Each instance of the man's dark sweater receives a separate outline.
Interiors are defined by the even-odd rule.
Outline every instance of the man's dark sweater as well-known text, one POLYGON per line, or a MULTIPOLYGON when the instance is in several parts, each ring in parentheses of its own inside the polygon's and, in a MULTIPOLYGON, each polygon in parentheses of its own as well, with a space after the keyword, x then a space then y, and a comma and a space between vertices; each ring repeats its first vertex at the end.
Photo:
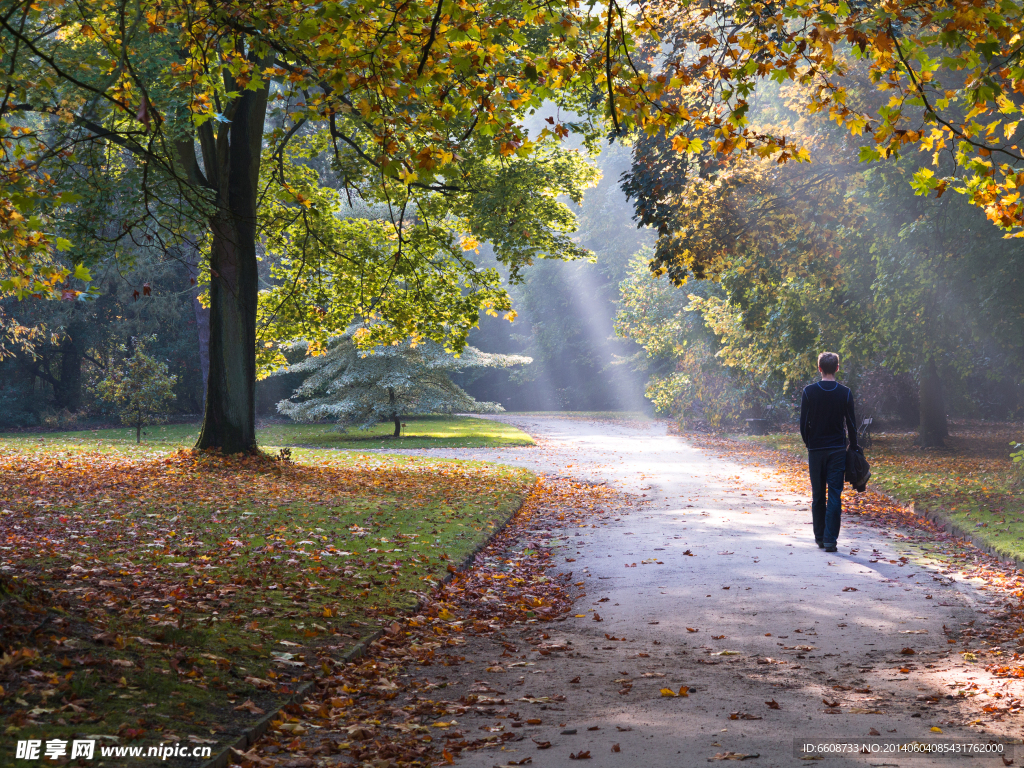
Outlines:
POLYGON ((803 390, 800 425, 801 436, 809 451, 846 449, 846 435, 848 435, 851 447, 857 446, 857 431, 855 423, 853 396, 850 389, 834 381, 822 381, 808 386, 803 390))

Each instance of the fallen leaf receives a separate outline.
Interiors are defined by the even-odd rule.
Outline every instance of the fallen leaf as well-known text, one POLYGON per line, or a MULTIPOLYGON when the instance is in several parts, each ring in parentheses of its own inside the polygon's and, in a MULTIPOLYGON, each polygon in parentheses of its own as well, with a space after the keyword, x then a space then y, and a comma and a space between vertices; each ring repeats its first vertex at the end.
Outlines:
POLYGON ((871 728, 869 731, 869 735, 876 736, 881 736, 880 732, 875 729, 876 728, 871 728))
POLYGON ((778 702, 774 700, 764 702, 771 709, 776 710, 780 710, 781 706, 778 702))
POLYGON ((847 586, 849 587, 845 587, 841 590, 844 592, 854 592, 858 591, 858 588, 847 586))
POLYGON ((755 753, 750 754, 738 753, 730 751, 720 753, 716 753, 713 757, 707 759, 710 761, 717 761, 724 760, 741 761, 749 759, 755 759, 759 757, 759 754, 755 753))
POLYGON ((256 754, 255 747, 248 752, 243 752, 235 748, 231 748, 231 753, 236 757, 240 758, 239 762, 243 764, 247 763, 259 766, 266 765, 268 766, 273 764, 273 762, 256 754))
POLYGON ((930 731, 936 733, 943 733, 942 729, 936 726, 930 727, 930 731))
POLYGON ((833 708, 841 706, 839 701, 831 701, 831 702, 826 699, 822 699, 822 702, 826 707, 833 708))
POLYGON ((916 651, 912 648, 908 647, 905 647, 899 652, 903 655, 915 655, 916 651))
POLYGON ((621 751, 620 746, 617 742, 611 746, 611 751, 617 753, 621 751))
POLYGON ((699 632, 699 629, 695 628, 686 627, 686 630, 689 632, 694 633, 699 632))
POLYGON ((577 753, 570 753, 570 760, 578 760, 591 759, 591 755, 589 750, 585 751, 581 751, 577 753))
POLYGON ((251 699, 247 699, 247 700, 233 709, 236 711, 247 711, 255 715, 261 715, 267 713, 255 704, 251 699))
POLYGON ((551 747, 551 741, 538 741, 535 739, 531 739, 535 744, 539 750, 543 750, 551 747))

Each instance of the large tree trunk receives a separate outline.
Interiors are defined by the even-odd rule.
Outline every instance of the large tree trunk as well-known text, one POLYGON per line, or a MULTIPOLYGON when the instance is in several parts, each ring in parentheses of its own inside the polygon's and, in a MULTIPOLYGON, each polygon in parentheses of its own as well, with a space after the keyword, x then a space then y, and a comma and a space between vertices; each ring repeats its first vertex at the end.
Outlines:
POLYGON ((201 138, 206 169, 218 191, 219 211, 212 221, 209 360, 209 369, 204 423, 196 446, 201 449, 219 449, 225 453, 247 452, 256 450, 255 417, 255 357, 258 280, 256 248, 256 222, 258 182, 267 93, 265 88, 259 91, 244 91, 231 115, 230 127, 221 125, 220 131, 229 130, 228 137, 219 136, 215 142, 201 138))
POLYGON ((55 387, 55 397, 58 407, 64 408, 73 413, 78 411, 81 405, 82 381, 81 370, 82 350, 79 335, 85 331, 79 323, 72 323, 67 328, 60 349, 61 357, 59 381, 55 387))
POLYGON ((393 436, 397 438, 401 436, 401 420, 400 416, 396 414, 393 418, 394 420, 394 431, 393 436))
POLYGON ((944 440, 948 435, 948 426, 942 387, 942 382, 933 359, 929 359, 922 368, 920 375, 919 395, 920 405, 919 445, 923 448, 944 447, 944 440))

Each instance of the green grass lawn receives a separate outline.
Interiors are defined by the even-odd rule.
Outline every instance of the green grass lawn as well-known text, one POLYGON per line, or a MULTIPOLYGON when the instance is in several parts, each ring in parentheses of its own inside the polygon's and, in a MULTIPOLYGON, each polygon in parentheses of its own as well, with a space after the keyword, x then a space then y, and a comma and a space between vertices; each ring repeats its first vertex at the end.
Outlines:
MULTIPOLYGON (((906 504, 913 503, 916 510, 930 510, 942 513, 962 529, 970 532, 1005 554, 1024 560, 1024 489, 1020 475, 1014 468, 1009 457, 1011 440, 1020 440, 1022 430, 1019 425, 994 423, 951 423, 947 450, 920 450, 913 444, 916 434, 909 432, 887 432, 875 436, 871 448, 865 451, 872 473, 870 485, 906 504)), ((740 439, 805 456, 805 450, 798 434, 775 434, 761 437, 745 436, 740 439)))
MULTIPOLYGON (((368 430, 352 429, 345 433, 338 432, 333 425, 317 424, 275 423, 258 429, 257 438, 261 447, 270 450, 286 447, 321 448, 360 450, 373 449, 453 448, 499 447, 533 445, 531 437, 513 426, 496 421, 466 417, 425 416, 405 418, 407 426, 403 437, 393 438, 393 424, 379 424, 368 430)), ((134 428, 120 428, 37 433, 0 433, 0 450, 41 451, 48 452, 68 450, 125 453, 135 456, 161 456, 178 449, 194 446, 199 430, 199 424, 169 424, 147 427, 141 446, 136 446, 134 428)))
MULTIPOLYGON (((10 593, 0 589, 0 716, 5 728, 4 750, 13 738, 66 738, 72 734, 106 734, 128 745, 203 739, 222 747, 302 684, 314 677, 314 651, 329 648, 334 659, 360 639, 416 604, 451 568, 486 539, 518 508, 536 480, 529 472, 509 466, 309 449, 295 462, 275 462, 260 458, 224 459, 188 452, 150 459, 148 448, 129 458, 116 430, 112 436, 33 435, 6 439, 0 451, 0 569, 10 593), (103 439, 108 453, 85 452, 103 439)), ((187 437, 189 427, 168 427, 163 434, 164 454, 187 437)), ((280 434, 314 436, 310 427, 278 428, 280 434)))

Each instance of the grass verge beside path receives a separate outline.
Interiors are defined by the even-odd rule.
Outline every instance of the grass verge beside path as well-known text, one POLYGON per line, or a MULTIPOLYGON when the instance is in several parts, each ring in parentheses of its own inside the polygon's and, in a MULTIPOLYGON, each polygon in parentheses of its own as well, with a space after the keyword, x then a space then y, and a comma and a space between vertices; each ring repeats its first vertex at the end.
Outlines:
POLYGON ((4 730, 3 749, 18 739, 104 734, 110 744, 181 742, 224 744, 316 673, 318 653, 336 658, 356 642, 413 606, 517 509, 536 482, 532 473, 507 466, 380 455, 319 453, 316 465, 254 457, 225 459, 185 450, 163 458, 136 460, 110 454, 13 452, 8 444, 0 460, 0 591, 0 725, 4 730))
MULTIPOLYGON (((407 426, 403 437, 392 438, 393 424, 379 424, 367 430, 352 429, 344 433, 337 431, 333 425, 284 423, 263 426, 257 429, 258 444, 264 449, 273 450, 283 447, 323 448, 362 450, 377 449, 453 448, 498 447, 534 445, 532 438, 517 428, 501 422, 470 417, 425 416, 405 418, 407 426)), ((0 433, 0 454, 10 450, 51 452, 69 450, 127 454, 138 457, 140 450, 150 457, 158 457, 180 448, 189 448, 194 445, 199 433, 199 424, 170 424, 148 427, 140 447, 136 445, 134 428, 95 429, 60 432, 0 433)))
MULTIPOLYGON (((871 485, 904 504, 913 504, 916 511, 938 512, 951 520, 961 529, 968 531, 1001 553, 1024 561, 1024 493, 1009 457, 1011 440, 1020 439, 1020 425, 1001 424, 955 423, 950 425, 951 434, 945 450, 921 450, 913 445, 915 433, 885 433, 874 437, 872 447, 865 452, 872 470, 871 485)), ((778 449, 803 457, 805 450, 797 434, 776 434, 761 437, 743 436, 741 440, 778 449)))

